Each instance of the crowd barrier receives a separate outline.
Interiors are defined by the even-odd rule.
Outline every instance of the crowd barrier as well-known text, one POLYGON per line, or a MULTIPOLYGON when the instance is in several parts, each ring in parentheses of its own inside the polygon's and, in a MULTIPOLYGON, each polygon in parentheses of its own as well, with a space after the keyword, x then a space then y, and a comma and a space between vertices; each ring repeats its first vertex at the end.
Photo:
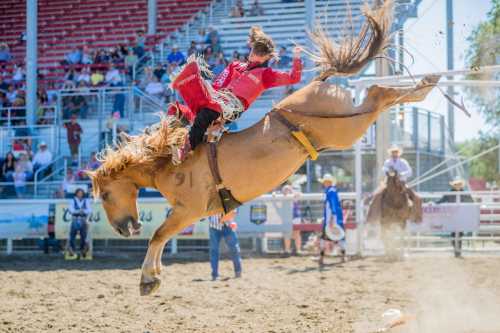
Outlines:
MULTIPOLYGON (((497 236, 500 232, 500 192, 492 193, 471 193, 477 202, 473 204, 464 203, 439 205, 429 202, 424 205, 424 223, 417 225, 408 225, 407 239, 414 242, 419 249, 424 243, 449 242, 443 235, 448 235, 452 231, 458 230, 473 233, 464 240, 498 242, 497 236)), ((293 229, 309 232, 320 232, 321 226, 323 193, 316 193, 297 196, 264 195, 240 207, 237 214, 238 232, 242 238, 281 238, 285 235, 290 235, 293 229), (302 220, 300 224, 292 225, 292 207, 294 199, 298 201, 301 208, 302 220)), ((48 199, 44 200, 0 200, 0 239, 7 239, 7 252, 12 253, 12 240, 42 238, 47 237, 49 228, 55 230, 55 237, 62 240, 67 239, 71 218, 67 208, 69 203, 68 199, 48 199)), ((370 227, 364 224, 362 215, 357 221, 354 210, 355 193, 340 193, 341 201, 350 200, 345 211, 346 236, 349 253, 353 254, 361 252, 368 247, 366 241, 370 227)), ((140 219, 143 223, 142 234, 133 238, 137 240, 147 240, 170 213, 171 208, 163 198, 141 198, 138 203, 140 219)), ((90 219, 93 240, 117 240, 128 242, 111 229, 100 201, 92 202, 93 209, 90 219)), ((204 219, 183 230, 175 239, 196 240, 206 240, 208 236, 208 222, 204 219)), ((425 201, 434 201, 446 193, 421 193, 425 201)), ((176 240, 172 245, 176 249, 176 240)))

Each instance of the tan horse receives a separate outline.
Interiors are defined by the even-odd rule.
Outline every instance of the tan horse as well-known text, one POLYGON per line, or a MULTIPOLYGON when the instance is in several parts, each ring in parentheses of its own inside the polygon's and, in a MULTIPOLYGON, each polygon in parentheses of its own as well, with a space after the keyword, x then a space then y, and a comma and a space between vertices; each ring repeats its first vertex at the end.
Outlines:
MULTIPOLYGON (((386 46, 389 28, 390 1, 381 8, 373 11, 366 11, 367 22, 359 36, 339 46, 328 40, 320 33, 313 36, 320 51, 316 62, 324 68, 319 77, 308 85, 283 100, 269 116, 248 129, 237 133, 225 135, 218 144, 218 159, 223 182, 239 202, 247 202, 271 190, 282 183, 306 161, 308 153, 291 134, 289 128, 277 120, 278 112, 292 123, 301 128, 317 150, 349 148, 361 137, 381 112, 396 104, 423 100, 439 78, 435 77, 426 78, 415 87, 397 89, 377 86, 370 87, 362 104, 358 106, 353 106, 351 94, 340 87, 321 81, 327 77, 336 73, 348 74, 357 72, 386 46)), ((138 232, 139 228, 137 202, 138 190, 142 187, 156 188, 169 201, 173 208, 172 213, 155 232, 151 240, 143 263, 140 290, 142 295, 150 294, 160 286, 161 254, 168 240, 189 225, 204 217, 224 212, 209 167, 207 157, 207 144, 200 145, 184 163, 174 167, 170 162, 170 145, 178 143, 182 138, 183 130, 177 130, 167 120, 163 120, 158 126, 137 137, 130 137, 127 142, 116 150, 110 150, 105 154, 102 166, 91 175, 95 195, 100 196, 109 221, 116 230, 125 236, 138 232)))

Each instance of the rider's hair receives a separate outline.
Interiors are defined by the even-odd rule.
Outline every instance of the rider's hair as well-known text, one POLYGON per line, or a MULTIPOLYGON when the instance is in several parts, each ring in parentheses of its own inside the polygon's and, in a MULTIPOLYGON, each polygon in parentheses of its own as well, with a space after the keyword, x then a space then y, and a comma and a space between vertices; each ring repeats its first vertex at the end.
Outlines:
POLYGON ((263 56, 270 55, 275 56, 275 45, 271 37, 264 33, 260 26, 254 26, 250 29, 249 38, 249 42, 251 46, 254 53, 259 56, 263 56))

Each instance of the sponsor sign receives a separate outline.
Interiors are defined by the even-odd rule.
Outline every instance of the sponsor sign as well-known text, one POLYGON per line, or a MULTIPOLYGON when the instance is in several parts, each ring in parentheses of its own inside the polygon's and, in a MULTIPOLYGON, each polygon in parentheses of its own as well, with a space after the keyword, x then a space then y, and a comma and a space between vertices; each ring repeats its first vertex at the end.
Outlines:
MULTIPOLYGON (((139 212, 139 218, 142 223, 142 227, 141 234, 136 236, 131 237, 131 239, 149 239, 157 228, 162 224, 170 213, 171 207, 165 203, 153 202, 138 202, 139 212)), ((100 203, 92 202, 92 212, 89 218, 89 222, 92 226, 92 239, 125 239, 116 232, 108 222, 105 211, 100 203)), ((60 203, 56 204, 56 210, 55 215, 56 219, 56 238, 61 239, 67 239, 69 232, 71 221, 71 215, 68 210, 69 201, 66 203, 60 203)), ((202 239, 208 237, 208 222, 200 222, 185 228, 176 238, 184 239, 191 238, 202 239)))
POLYGON ((236 217, 236 221, 238 224, 238 233, 248 233, 257 235, 269 232, 291 233, 293 226, 292 222, 293 214, 292 199, 288 200, 268 200, 264 201, 260 200, 254 200, 238 208, 238 213, 236 217))
POLYGON ((423 220, 421 224, 408 223, 407 228, 408 232, 473 232, 479 230, 480 218, 480 205, 476 204, 465 204, 429 204, 423 206, 423 220))
POLYGON ((10 203, 2 203, 0 206, 0 239, 15 238, 35 238, 46 237, 48 233, 47 230, 49 215, 49 203, 18 203, 14 204, 10 203))

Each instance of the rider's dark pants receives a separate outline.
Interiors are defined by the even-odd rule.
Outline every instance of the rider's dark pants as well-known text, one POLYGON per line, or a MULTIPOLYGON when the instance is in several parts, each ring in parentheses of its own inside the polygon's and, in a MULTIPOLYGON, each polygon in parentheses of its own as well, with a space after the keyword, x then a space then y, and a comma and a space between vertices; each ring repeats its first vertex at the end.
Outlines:
POLYGON ((220 113, 207 108, 202 108, 198 113, 195 118, 194 122, 191 128, 189 135, 190 145, 193 150, 198 144, 202 143, 206 131, 210 124, 219 118, 220 113))
POLYGON ((88 228, 88 224, 85 218, 73 218, 70 228, 69 242, 69 246, 72 251, 76 253, 76 237, 79 232, 80 235, 80 251, 84 252, 86 248, 87 234, 88 228))
POLYGON ((458 232, 458 238, 457 236, 455 232, 453 232, 451 233, 452 241, 452 245, 454 249, 455 256, 459 256, 461 255, 462 247, 462 238, 464 235, 464 233, 462 232, 458 232), (458 239, 459 240, 455 240, 457 237, 458 239), (457 241, 457 245, 456 243, 457 241))

